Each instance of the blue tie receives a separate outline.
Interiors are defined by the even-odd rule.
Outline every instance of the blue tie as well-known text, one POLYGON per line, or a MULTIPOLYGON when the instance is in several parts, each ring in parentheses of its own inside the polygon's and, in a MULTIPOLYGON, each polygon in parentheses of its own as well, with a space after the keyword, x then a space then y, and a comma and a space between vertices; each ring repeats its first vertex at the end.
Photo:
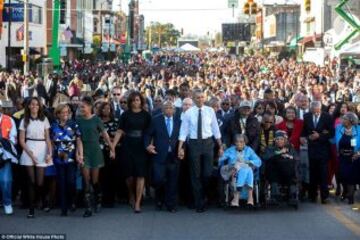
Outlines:
POLYGON ((171 121, 170 123, 171 120, 168 116, 166 119, 166 123, 167 131, 170 138, 171 135, 171 121))

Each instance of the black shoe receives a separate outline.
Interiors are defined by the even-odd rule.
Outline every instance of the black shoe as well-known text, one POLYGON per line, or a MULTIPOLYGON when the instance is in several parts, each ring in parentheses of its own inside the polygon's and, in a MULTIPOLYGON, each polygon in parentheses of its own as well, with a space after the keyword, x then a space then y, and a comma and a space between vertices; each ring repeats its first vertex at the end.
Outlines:
POLYGON ((136 214, 140 214, 142 212, 140 208, 139 210, 134 210, 135 215, 136 214))
POLYGON ((171 213, 176 213, 177 211, 177 209, 175 208, 167 208, 167 211, 171 213))
POLYGON ((88 209, 84 212, 83 217, 85 218, 93 216, 92 215, 92 211, 88 209))
POLYGON ((321 204, 325 204, 324 205, 329 203, 328 199, 321 199, 321 204))
POLYGON ((156 210, 161 211, 163 206, 164 205, 160 202, 157 202, 156 205, 156 210))
POLYGON ((28 218, 34 218, 35 216, 34 209, 30 209, 28 214, 27 217, 28 218))
POLYGON ((201 208, 197 208, 196 211, 197 213, 201 213, 205 212, 205 208, 203 207, 199 207, 201 208))

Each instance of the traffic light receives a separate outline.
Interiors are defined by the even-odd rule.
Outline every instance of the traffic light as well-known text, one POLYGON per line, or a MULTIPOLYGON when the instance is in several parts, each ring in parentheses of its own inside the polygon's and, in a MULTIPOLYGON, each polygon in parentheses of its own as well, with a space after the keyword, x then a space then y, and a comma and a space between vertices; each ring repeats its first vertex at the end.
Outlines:
POLYGON ((244 5, 243 12, 244 10, 244 14, 249 15, 250 13, 250 5, 247 1, 244 5))
POLYGON ((256 15, 258 9, 257 8, 257 4, 256 3, 252 3, 251 6, 251 13, 252 15, 256 15))
POLYGON ((311 0, 305 0, 305 10, 309 12, 311 9, 311 0))

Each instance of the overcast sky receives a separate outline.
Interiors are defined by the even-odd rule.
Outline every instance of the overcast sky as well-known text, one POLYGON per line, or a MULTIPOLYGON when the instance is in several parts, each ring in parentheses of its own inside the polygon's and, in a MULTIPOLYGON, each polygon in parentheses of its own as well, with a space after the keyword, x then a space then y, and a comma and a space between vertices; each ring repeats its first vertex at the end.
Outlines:
MULTIPOLYGON (((163 23, 169 22, 174 24, 177 29, 184 28, 184 35, 188 34, 205 35, 208 31, 211 34, 221 30, 221 23, 226 23, 235 22, 237 19, 232 17, 232 10, 228 6, 228 0, 140 0, 140 13, 145 16, 145 24, 148 25, 152 21, 157 21, 163 23)), ((120 1, 122 2, 122 9, 127 12, 129 0, 118 0, 114 0, 114 5, 119 5, 120 1)), ((242 7, 245 0, 238 0, 239 4, 239 8, 235 9, 235 18, 242 11, 242 7)), ((277 3, 286 2, 286 0, 265 0, 265 3, 277 3)), ((297 2, 300 0, 289 0, 287 2, 297 2)), ((262 3, 264 0, 258 0, 255 2, 262 3)))

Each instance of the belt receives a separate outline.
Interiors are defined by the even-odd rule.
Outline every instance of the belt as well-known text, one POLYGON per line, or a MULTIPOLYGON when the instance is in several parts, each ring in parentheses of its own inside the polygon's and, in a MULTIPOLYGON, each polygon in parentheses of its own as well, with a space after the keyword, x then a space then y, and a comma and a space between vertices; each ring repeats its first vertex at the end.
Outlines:
POLYGON ((188 139, 191 141, 207 141, 212 140, 212 137, 208 137, 210 138, 200 139, 188 139))
POLYGON ((47 141, 44 139, 36 139, 30 138, 26 138, 26 140, 33 141, 47 141))
POLYGON ((141 130, 135 130, 127 132, 126 131, 126 136, 130 137, 139 138, 143 136, 143 134, 141 130))

